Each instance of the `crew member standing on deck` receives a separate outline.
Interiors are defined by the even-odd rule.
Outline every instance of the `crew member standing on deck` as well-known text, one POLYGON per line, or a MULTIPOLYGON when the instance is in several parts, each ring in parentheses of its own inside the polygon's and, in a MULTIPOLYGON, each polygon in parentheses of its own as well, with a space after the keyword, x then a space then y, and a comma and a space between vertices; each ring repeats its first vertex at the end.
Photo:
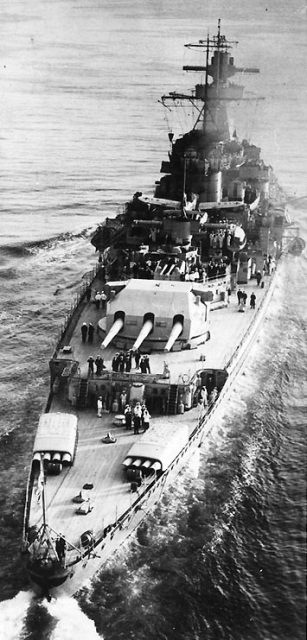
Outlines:
POLYGON ((125 364, 124 353, 122 352, 120 352, 118 361, 119 363, 118 367, 119 371, 120 372, 124 372, 125 364))
POLYGON ((144 404, 141 409, 142 414, 141 418, 143 430, 145 432, 149 429, 149 425, 150 415, 148 410, 144 404))
POLYGON ((97 400, 97 417, 102 417, 102 409, 103 407, 102 396, 99 396, 97 400))
POLYGON ((89 343, 93 343, 94 331, 94 325, 91 323, 89 323, 88 330, 88 341, 89 343))
POLYGON ((127 404, 124 411, 125 419, 125 426, 127 430, 130 430, 132 425, 132 413, 131 408, 129 404, 127 404))
POLYGON ((56 548, 56 552, 61 563, 64 563, 65 557, 66 546, 66 542, 63 536, 61 534, 56 540, 55 546, 56 548))
POLYGON ((100 292, 96 291, 95 298, 94 298, 96 309, 97 307, 97 311, 100 307, 101 296, 100 292))
POLYGON ((119 364, 119 353, 116 353, 113 358, 112 361, 112 371, 117 372, 118 372, 119 364))
POLYGON ((90 355, 87 361, 88 363, 88 375, 89 377, 93 377, 94 373, 94 358, 91 356, 90 355))
POLYGON ((131 371, 132 359, 132 353, 130 350, 126 352, 124 356, 125 366, 125 370, 126 372, 130 372, 131 371))
POLYGON ((140 403, 138 402, 135 407, 134 410, 134 416, 133 414, 134 420, 134 433, 135 435, 139 434, 139 430, 141 425, 141 418, 142 412, 140 403))
POLYGON ((217 398, 218 392, 217 387, 214 387, 210 394, 209 401, 210 406, 212 406, 216 400, 217 398))
POLYGON ((81 331, 82 341, 84 344, 86 341, 88 330, 87 324, 84 322, 81 327, 81 331))
POLYGON ((100 296, 101 302, 101 307, 103 312, 107 311, 106 310, 107 295, 106 295, 104 291, 102 291, 100 296))
POLYGON ((140 364, 141 355, 138 349, 136 349, 133 353, 135 360, 135 365, 137 369, 139 368, 140 364))
POLYGON ((150 369, 150 363, 148 354, 147 353, 144 357, 145 369, 145 373, 149 373, 151 372, 150 369))
POLYGON ((121 393, 120 396, 120 411, 123 413, 126 406, 127 396, 127 392, 125 388, 124 388, 121 393))
POLYGON ((255 306, 256 296, 254 292, 250 295, 250 307, 251 309, 255 309, 255 306))
POLYGON ((200 401, 203 406, 207 406, 208 404, 208 394, 206 386, 202 386, 201 388, 200 395, 200 401))

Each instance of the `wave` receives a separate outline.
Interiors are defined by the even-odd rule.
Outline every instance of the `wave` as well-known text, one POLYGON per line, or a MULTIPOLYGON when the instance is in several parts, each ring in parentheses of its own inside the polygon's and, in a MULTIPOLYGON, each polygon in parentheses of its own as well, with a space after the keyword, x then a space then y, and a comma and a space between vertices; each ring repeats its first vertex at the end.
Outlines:
POLYGON ((89 238, 94 231, 96 227, 90 226, 92 227, 87 227, 80 231, 76 232, 63 232, 47 238, 43 238, 39 240, 31 241, 26 241, 14 244, 0 246, 1 251, 8 256, 19 257, 31 256, 32 255, 40 250, 52 249, 60 242, 69 242, 75 239, 82 238, 89 238))
POLYGON ((6 268, 0 268, 0 280, 1 278, 6 279, 14 279, 18 278, 18 273, 15 267, 8 267, 6 268))

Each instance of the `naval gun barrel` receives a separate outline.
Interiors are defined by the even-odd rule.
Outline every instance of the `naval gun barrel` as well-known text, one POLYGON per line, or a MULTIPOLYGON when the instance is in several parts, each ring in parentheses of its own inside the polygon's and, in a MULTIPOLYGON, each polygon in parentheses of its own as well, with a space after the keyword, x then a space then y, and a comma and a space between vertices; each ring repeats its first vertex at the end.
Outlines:
POLYGON ((124 320, 123 317, 118 317, 114 322, 111 328, 102 343, 101 346, 102 349, 106 348, 110 343, 113 339, 119 332, 122 328, 124 324, 124 320))
POLYGON ((146 319, 138 336, 132 348, 134 350, 138 349, 141 345, 147 336, 149 335, 153 328, 153 320, 149 319, 146 319))
POLYGON ((181 333, 183 329, 183 325, 181 321, 177 320, 174 324, 171 331, 170 335, 164 349, 165 352, 169 352, 171 349, 176 340, 179 336, 181 333))
POLYGON ((134 219, 133 221, 133 225, 138 226, 144 226, 157 227, 162 226, 163 222, 164 221, 158 220, 134 219))

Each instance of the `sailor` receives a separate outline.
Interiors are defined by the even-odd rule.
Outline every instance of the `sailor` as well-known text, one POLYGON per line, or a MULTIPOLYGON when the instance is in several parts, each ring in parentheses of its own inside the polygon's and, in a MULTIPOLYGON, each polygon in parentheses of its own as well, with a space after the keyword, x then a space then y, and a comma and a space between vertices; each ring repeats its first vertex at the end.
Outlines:
POLYGON ((139 430, 141 425, 141 420, 142 412, 140 402, 137 402, 136 406, 135 406, 133 414, 134 422, 134 433, 135 435, 139 434, 139 430))
POLYGON ((119 353, 115 353, 115 354, 112 360, 112 369, 114 372, 118 372, 119 362, 119 353))
POLYGON ((97 400, 97 417, 102 417, 102 409, 103 407, 102 396, 99 396, 97 400))
POLYGON ((200 403, 207 407, 208 404, 208 394, 206 386, 202 386, 200 393, 200 403))
POLYGON ((141 356, 139 364, 140 365, 141 373, 146 373, 147 369, 147 366, 145 360, 145 356, 143 356, 145 355, 141 356))
POLYGON ((124 411, 125 419, 125 426, 127 430, 130 430, 132 425, 132 413, 131 408, 129 404, 127 404, 124 411))
POLYGON ((87 361, 88 363, 88 376, 92 377, 94 373, 94 358, 91 356, 90 355, 87 361))
POLYGON ((255 309, 255 306, 256 296, 254 292, 252 292, 252 294, 250 296, 250 307, 251 309, 255 309))
POLYGON ((262 279, 262 275, 260 271, 258 270, 256 274, 257 286, 259 286, 262 279))
POLYGON ((244 290, 242 293, 242 298, 244 306, 246 306, 247 296, 247 294, 244 290))
POLYGON ((66 542, 61 533, 60 536, 57 538, 55 543, 56 551, 57 554, 60 562, 64 562, 63 561, 65 558, 66 542))
POLYGON ((150 373, 150 366, 149 357, 147 354, 144 356, 145 368, 145 373, 150 373))
POLYGON ((135 365, 137 369, 139 368, 140 364, 141 355, 138 348, 133 353, 135 360, 135 365))
POLYGON ((143 430, 144 432, 148 430, 149 428, 149 421, 151 416, 150 415, 148 410, 145 405, 142 405, 141 412, 142 412, 141 419, 143 430))
POLYGON ((130 372, 131 371, 132 359, 132 353, 130 349, 129 351, 125 353, 124 358, 125 366, 125 370, 126 372, 130 372))
POLYGON ((127 392, 125 388, 124 388, 121 393, 120 396, 120 409, 123 414, 124 410, 124 409, 126 405, 127 397, 127 392))
POLYGON ((218 393, 217 387, 214 387, 210 395, 210 400, 209 398, 210 405, 213 405, 216 400, 218 393))
POLYGON ((88 330, 87 324, 84 322, 81 327, 81 331, 82 341, 84 344, 86 341, 88 330))
POLYGON ((89 323, 88 330, 88 341, 89 343, 93 343, 94 331, 94 325, 91 323, 89 323))
POLYGON ((120 372, 124 372, 125 364, 124 354, 122 352, 119 354, 118 363, 118 368, 120 372))
POLYGON ((102 374, 103 369, 107 368, 105 367, 103 358, 99 355, 98 354, 95 361, 96 367, 96 375, 99 376, 102 374))
POLYGON ((95 304, 97 309, 99 309, 100 305, 101 295, 98 291, 96 291, 95 298, 94 297, 95 304))
POLYGON ((107 295, 106 295, 104 291, 102 291, 100 295, 102 311, 104 312, 106 308, 107 295))
POLYGON ((238 305, 240 306, 240 305, 242 298, 242 292, 240 288, 237 292, 238 305))

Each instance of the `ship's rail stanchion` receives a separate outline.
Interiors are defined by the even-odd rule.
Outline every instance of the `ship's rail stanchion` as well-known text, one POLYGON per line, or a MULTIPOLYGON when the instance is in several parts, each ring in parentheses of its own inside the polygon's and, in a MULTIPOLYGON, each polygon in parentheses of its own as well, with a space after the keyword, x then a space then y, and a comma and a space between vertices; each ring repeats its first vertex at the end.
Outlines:
POLYGON ((84 298, 86 294, 87 289, 93 282, 98 272, 100 267, 100 263, 98 261, 95 266, 89 273, 87 278, 78 289, 76 294, 72 302, 70 302, 70 311, 65 313, 65 318, 62 324, 56 340, 53 344, 53 356, 54 358, 60 347, 62 341, 65 336, 66 331, 70 322, 80 303, 84 298))

